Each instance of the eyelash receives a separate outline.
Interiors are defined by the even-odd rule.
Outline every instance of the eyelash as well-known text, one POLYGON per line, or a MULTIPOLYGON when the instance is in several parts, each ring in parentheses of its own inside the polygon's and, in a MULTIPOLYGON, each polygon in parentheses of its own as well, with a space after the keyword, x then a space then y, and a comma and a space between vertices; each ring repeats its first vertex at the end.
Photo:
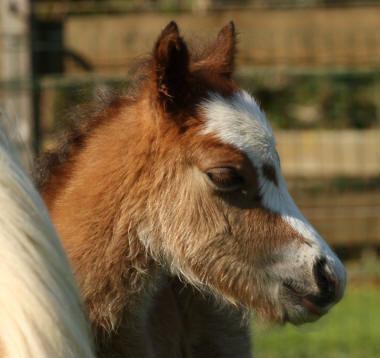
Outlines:
POLYGON ((236 190, 240 188, 244 185, 244 181, 243 177, 239 174, 235 168, 231 167, 219 167, 217 168, 213 168, 207 171, 206 173, 209 179, 212 183, 218 190, 225 191, 232 191, 236 190))

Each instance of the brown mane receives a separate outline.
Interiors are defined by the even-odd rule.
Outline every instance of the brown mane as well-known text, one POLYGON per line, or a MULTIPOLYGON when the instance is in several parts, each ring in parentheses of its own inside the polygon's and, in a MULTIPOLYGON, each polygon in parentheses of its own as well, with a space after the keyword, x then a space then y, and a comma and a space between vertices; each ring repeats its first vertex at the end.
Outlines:
POLYGON ((129 97, 123 97, 110 92, 106 96, 98 97, 93 103, 87 103, 77 106, 68 116, 69 127, 65 129, 64 134, 60 136, 57 147, 44 153, 38 157, 35 163, 33 173, 33 178, 38 190, 43 191, 53 175, 59 175, 58 171, 60 166, 70 160, 83 146, 85 140, 89 133, 102 123, 112 116, 115 112, 125 104, 134 100, 129 97))
POLYGON ((86 137, 98 126, 104 121, 116 114, 118 109, 135 101, 138 93, 149 75, 151 68, 152 58, 145 58, 138 61, 129 72, 130 84, 128 88, 117 91, 109 87, 95 89, 95 94, 94 99, 90 102, 85 102, 76 106, 66 113, 66 118, 67 126, 57 140, 58 145, 53 149, 46 151, 36 158, 33 167, 32 177, 35 184, 39 191, 43 191, 50 180, 52 176, 60 175, 59 168, 77 154, 79 150, 83 147, 86 137))

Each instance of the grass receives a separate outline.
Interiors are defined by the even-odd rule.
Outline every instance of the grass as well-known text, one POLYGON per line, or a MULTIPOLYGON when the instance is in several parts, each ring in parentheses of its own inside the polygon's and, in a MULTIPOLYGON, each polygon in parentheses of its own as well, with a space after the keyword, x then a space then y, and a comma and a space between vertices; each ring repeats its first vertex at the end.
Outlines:
POLYGON ((357 286, 348 287, 344 299, 326 316, 322 318, 317 322, 298 327, 287 325, 283 327, 265 327, 253 322, 254 338, 254 346, 255 358, 358 358, 380 358, 380 287, 369 283, 357 286))

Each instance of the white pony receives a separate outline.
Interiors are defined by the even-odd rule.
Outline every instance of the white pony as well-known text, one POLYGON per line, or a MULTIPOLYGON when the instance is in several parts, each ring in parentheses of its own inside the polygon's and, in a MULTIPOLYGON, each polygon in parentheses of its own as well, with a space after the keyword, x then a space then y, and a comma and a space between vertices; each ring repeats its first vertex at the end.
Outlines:
POLYGON ((73 357, 90 358, 95 357, 90 330, 78 289, 65 254, 43 202, 21 164, 10 134, 11 123, 0 109, 0 283, 0 358, 69 358, 73 357))

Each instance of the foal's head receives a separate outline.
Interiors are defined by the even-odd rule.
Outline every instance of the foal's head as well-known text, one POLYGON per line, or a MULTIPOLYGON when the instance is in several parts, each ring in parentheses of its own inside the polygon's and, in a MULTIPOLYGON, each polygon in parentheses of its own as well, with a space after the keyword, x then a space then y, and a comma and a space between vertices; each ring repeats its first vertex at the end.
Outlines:
POLYGON ((156 259, 161 261, 169 269, 192 284, 202 288, 207 288, 231 302, 252 308, 267 318, 282 322, 287 320, 297 323, 314 320, 323 314, 342 297, 345 285, 345 271, 341 263, 328 246, 302 215, 289 194, 280 167, 280 162, 271 128, 264 114, 251 96, 236 85, 232 79, 235 48, 235 34, 232 22, 222 29, 213 45, 197 57, 190 54, 184 40, 180 37, 175 23, 170 23, 162 32, 154 47, 152 75, 145 89, 154 120, 156 133, 149 181, 150 187, 144 217, 137 230, 139 238, 156 259))

